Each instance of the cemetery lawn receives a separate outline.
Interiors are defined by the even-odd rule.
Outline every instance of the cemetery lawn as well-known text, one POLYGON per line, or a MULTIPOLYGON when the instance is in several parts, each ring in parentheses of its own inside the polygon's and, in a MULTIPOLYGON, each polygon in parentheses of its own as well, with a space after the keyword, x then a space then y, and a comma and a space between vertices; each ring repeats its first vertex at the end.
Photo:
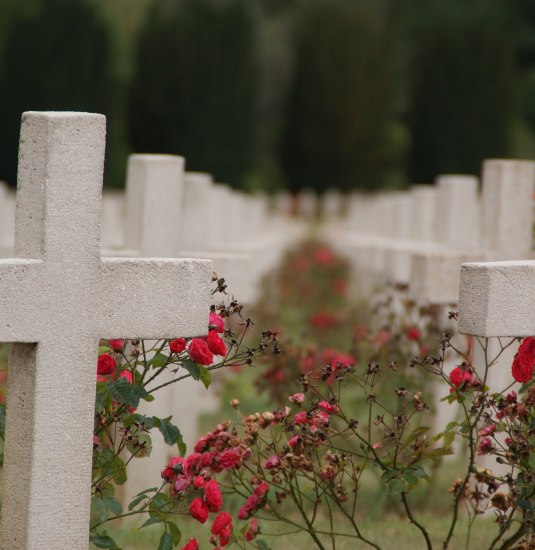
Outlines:
MULTIPOLYGON (((380 518, 369 518, 360 520, 360 527, 364 535, 380 545, 385 550, 413 550, 426 547, 418 530, 405 519, 393 514, 386 514, 380 518)), ((455 536, 450 546, 452 550, 468 548, 488 548, 496 531, 492 516, 477 519, 472 529, 469 545, 466 546, 467 525, 466 518, 462 518, 455 536)), ((139 531, 136 524, 119 528, 108 528, 108 534, 113 537, 123 550, 143 550, 157 547, 161 532, 151 527, 139 531)), ((277 535, 275 528, 266 521, 262 521, 265 532, 258 537, 267 542, 272 550, 284 550, 288 548, 295 550, 311 550, 316 547, 312 545, 310 537, 303 533, 292 535, 277 535)), ((441 543, 449 527, 449 521, 438 514, 420 514, 418 516, 428 528, 434 547, 438 549, 442 547, 441 543)), ((203 525, 192 525, 193 521, 183 521, 182 539, 179 548, 186 544, 190 537, 198 537, 200 548, 212 547, 208 544, 210 521, 203 525)), ((353 538, 336 537, 336 549, 343 550, 364 549, 370 547, 353 538)), ((330 542, 325 539, 326 548, 331 548, 330 542)), ((283 534, 289 528, 284 528, 279 531, 283 534)), ((93 545, 90 550, 96 550, 93 545)))

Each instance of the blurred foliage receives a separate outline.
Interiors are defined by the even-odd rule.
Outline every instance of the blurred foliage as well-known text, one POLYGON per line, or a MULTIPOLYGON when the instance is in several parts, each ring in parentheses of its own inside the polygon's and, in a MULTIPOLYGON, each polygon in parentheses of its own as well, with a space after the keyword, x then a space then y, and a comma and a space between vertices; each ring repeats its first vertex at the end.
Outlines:
POLYGON ((20 116, 23 110, 65 109, 99 111, 109 116, 105 185, 122 186, 129 152, 165 152, 187 156, 188 169, 214 172, 215 178, 239 186, 272 190, 285 186, 295 189, 402 187, 411 181, 429 181, 439 172, 478 172, 484 156, 535 156, 535 5, 532 0, 411 0, 121 0, 1 0, 0 5, 0 178, 15 184, 20 116))
POLYGON ((131 86, 130 101, 129 134, 133 148, 137 151, 185 155, 188 170, 211 172, 220 181, 241 185, 253 165, 255 146, 255 112, 256 74, 254 24, 248 0, 194 0, 170 1, 155 4, 141 32, 137 55, 137 71, 131 86))
POLYGON ((392 56, 384 10, 385 2, 354 2, 346 0, 310 0, 304 3, 296 27, 295 52, 295 67, 292 86, 286 109, 286 127, 282 142, 282 158, 288 179, 288 185, 293 189, 309 187, 320 191, 326 187, 337 187, 342 189, 379 187, 384 181, 385 153, 389 139, 387 128, 392 119, 392 56))
POLYGON ((451 0, 447 2, 433 0, 427 2, 414 21, 414 39, 416 44, 413 61, 413 80, 412 103, 409 114, 409 125, 412 131, 413 146, 410 162, 411 175, 415 181, 430 181, 439 173, 478 173, 482 159, 508 156, 510 152, 510 127, 515 107, 514 97, 516 73, 514 38, 511 33, 506 4, 492 0, 451 0))
POLYGON ((114 123, 115 97, 109 91, 117 85, 111 62, 112 36, 108 26, 100 14, 94 10, 90 2, 83 0, 76 2, 69 0, 43 0, 31 9, 14 8, 10 25, 6 29, 2 50, 2 61, 0 65, 0 153, 1 176, 14 185, 16 176, 19 129, 22 112, 30 110, 65 110, 101 112, 108 115, 109 155, 111 161, 114 157, 116 144, 114 123))

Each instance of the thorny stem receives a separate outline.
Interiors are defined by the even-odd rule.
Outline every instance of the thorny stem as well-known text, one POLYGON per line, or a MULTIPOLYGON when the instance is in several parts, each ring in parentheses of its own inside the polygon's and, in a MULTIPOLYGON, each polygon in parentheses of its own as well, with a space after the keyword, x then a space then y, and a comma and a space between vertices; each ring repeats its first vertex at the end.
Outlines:
POLYGON ((406 492, 405 491, 401 493, 401 498, 408 517, 411 523, 417 527, 421 532, 426 542, 427 549, 432 550, 433 547, 428 533, 424 526, 415 519, 413 515, 407 500, 406 492))

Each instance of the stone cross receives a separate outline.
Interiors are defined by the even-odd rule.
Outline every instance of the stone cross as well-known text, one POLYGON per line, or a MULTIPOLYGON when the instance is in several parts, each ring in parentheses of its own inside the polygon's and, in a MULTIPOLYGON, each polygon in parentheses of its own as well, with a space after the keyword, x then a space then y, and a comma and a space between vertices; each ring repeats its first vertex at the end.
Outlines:
MULTIPOLYGON (((465 219, 470 215, 467 209, 459 220, 454 216, 455 226, 460 222, 461 228, 442 229, 442 235, 449 235, 448 239, 442 239, 453 247, 462 242, 463 234, 468 235, 468 243, 477 242, 478 246, 459 247, 451 252, 439 251, 415 258, 413 262, 412 280, 414 293, 434 303, 456 303, 458 298, 459 270, 461 265, 466 262, 485 260, 512 260, 528 257, 532 246, 531 235, 533 220, 532 200, 535 174, 535 163, 528 161, 492 159, 483 163, 480 227, 478 240, 469 236, 474 235, 465 219)), ((442 225, 448 210, 444 210, 442 218, 442 225)), ((466 201, 458 199, 459 207, 466 201)), ((449 214, 454 215, 457 207, 449 214)))
POLYGON ((101 258, 99 250, 102 182, 105 136, 105 116, 85 113, 32 112, 23 114, 20 143, 16 227, 16 259, 0 260, 0 342, 13 342, 9 364, 6 436, 0 547, 5 550, 18 548, 80 550, 88 547, 88 533, 97 347, 100 338, 165 338, 205 334, 209 299, 211 264, 202 260, 101 258))

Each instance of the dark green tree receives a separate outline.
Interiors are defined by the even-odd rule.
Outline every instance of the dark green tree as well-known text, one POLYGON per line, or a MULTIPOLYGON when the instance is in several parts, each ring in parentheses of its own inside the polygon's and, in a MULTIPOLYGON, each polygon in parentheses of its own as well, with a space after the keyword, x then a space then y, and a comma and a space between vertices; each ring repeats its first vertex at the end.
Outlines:
POLYGON ((392 121, 393 77, 387 15, 384 2, 340 0, 304 0, 296 18, 295 69, 285 115, 286 125, 281 145, 281 156, 289 186, 294 189, 306 187, 320 191, 328 187, 337 187, 342 189, 363 188, 374 188, 384 183, 387 153, 390 149, 388 129, 392 121))
POLYGON ((156 3, 141 32, 137 57, 137 70, 130 89, 129 126, 130 145, 135 151, 180 154, 186 157, 187 169, 212 172, 217 179, 239 186, 244 185, 248 174, 253 167, 255 151, 256 65, 254 18, 248 0, 169 0, 156 3))
POLYGON ((23 10, 13 16, 6 31, 0 57, 0 158, 0 178, 14 185, 16 180, 17 156, 21 114, 28 110, 68 110, 98 112, 110 115, 114 104, 114 81, 111 64, 111 40, 108 28, 100 18, 91 2, 84 0, 43 0, 30 10, 23 10))
POLYGON ((439 173, 455 172, 479 174, 482 158, 507 156, 509 149, 510 123, 515 111, 515 33, 512 27, 507 4, 498 0, 426 0, 413 5, 417 10, 414 26, 410 28, 415 50, 412 68, 413 83, 408 121, 412 137, 410 161, 411 177, 416 181, 430 181, 439 173))

